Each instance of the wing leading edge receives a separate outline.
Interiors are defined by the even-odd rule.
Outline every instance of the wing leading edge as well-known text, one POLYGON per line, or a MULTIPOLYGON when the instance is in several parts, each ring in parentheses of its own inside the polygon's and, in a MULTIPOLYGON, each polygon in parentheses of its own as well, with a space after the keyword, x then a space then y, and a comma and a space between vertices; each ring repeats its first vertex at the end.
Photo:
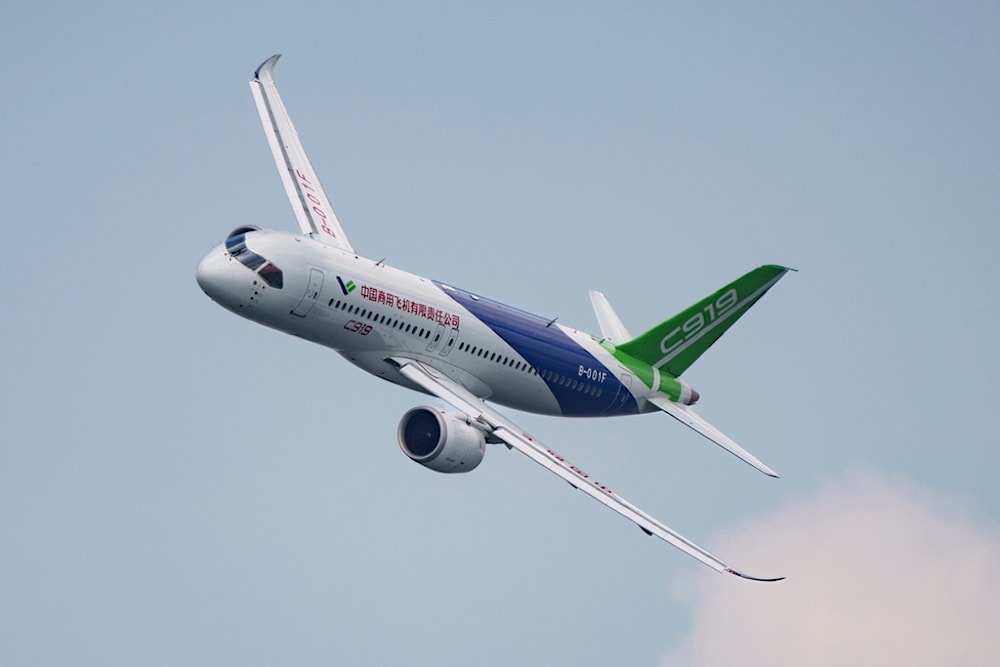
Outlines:
POLYGON ((465 413, 488 431, 492 438, 518 451, 573 486, 636 524, 648 535, 655 535, 714 570, 757 581, 777 581, 785 578, 759 578, 740 572, 709 552, 673 530, 593 478, 535 439, 501 414, 489 406, 462 385, 444 376, 427 366, 409 358, 394 357, 387 360, 405 377, 427 391, 465 413))
POLYGON ((273 55, 258 68, 249 84, 280 176, 302 232, 327 244, 354 253, 353 249, 304 149, 275 85, 272 71, 281 55, 273 55))

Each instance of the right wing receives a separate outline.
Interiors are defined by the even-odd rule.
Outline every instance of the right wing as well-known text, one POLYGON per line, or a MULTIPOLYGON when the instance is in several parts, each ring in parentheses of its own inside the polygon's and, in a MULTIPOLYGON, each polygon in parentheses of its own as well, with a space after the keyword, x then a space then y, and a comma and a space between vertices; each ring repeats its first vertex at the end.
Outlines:
POLYGON ((273 76, 273 70, 280 55, 274 55, 262 64, 256 71, 250 86, 269 144, 285 189, 303 233, 334 247, 353 253, 353 249, 311 164, 277 90, 273 76))
POLYGON ((460 410, 487 430, 493 438, 520 452, 573 486, 636 524, 648 535, 655 535, 713 569, 758 581, 777 581, 784 578, 758 578, 739 572, 720 559, 676 532, 597 481, 552 450, 546 447, 460 384, 418 361, 402 357, 386 359, 405 377, 420 387, 460 410))

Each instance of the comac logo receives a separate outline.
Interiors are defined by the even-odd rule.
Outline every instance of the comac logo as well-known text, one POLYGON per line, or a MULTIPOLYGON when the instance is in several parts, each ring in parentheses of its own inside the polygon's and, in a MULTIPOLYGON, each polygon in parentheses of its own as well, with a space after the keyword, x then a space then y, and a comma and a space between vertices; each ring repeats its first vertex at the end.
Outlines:
POLYGON ((349 280, 345 284, 345 281, 339 276, 337 276, 337 280, 342 291, 345 296, 349 294, 356 289, 356 285, 353 281, 349 280))

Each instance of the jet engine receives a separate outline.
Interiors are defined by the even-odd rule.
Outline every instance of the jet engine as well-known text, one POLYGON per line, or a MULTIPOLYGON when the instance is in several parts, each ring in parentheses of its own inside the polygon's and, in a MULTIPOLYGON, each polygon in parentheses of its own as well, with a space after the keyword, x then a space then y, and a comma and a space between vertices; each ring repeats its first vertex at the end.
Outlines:
POLYGON ((483 459, 486 439, 484 432, 473 426, 465 415, 447 411, 436 407, 422 406, 410 410, 404 414, 398 426, 397 437, 402 451, 412 460, 435 471, 445 473, 467 472, 476 468, 483 459))

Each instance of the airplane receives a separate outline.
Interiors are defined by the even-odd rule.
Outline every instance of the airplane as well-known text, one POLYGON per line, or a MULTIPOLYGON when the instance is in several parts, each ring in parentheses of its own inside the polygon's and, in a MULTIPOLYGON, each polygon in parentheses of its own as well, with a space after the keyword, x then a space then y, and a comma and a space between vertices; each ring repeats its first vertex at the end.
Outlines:
POLYGON ((397 440, 406 457, 441 474, 469 472, 481 464, 487 444, 502 444, 521 453, 582 492, 714 570, 758 581, 778 581, 784 577, 762 578, 743 573, 675 531, 564 458, 499 412, 494 404, 532 413, 573 417, 609 417, 663 411, 768 476, 777 474, 692 410, 700 394, 679 377, 791 268, 771 264, 756 268, 643 334, 632 337, 602 292, 589 292, 602 334, 599 338, 444 282, 428 279, 361 256, 353 247, 305 151, 275 85, 273 72, 280 54, 267 59, 255 72, 250 86, 276 166, 300 227, 300 234, 248 225, 237 227, 198 264, 195 277, 200 287, 217 304, 246 319, 330 348, 369 374, 439 399, 451 407, 423 406, 406 411, 398 425, 397 440))

